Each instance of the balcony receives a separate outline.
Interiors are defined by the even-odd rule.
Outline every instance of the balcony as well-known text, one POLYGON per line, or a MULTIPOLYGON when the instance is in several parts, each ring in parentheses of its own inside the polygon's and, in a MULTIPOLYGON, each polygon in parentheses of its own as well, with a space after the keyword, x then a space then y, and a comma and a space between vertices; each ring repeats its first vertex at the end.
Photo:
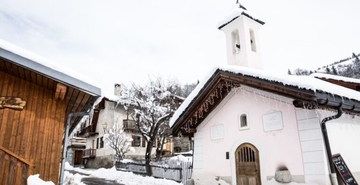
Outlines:
POLYGON ((139 130, 137 126, 135 121, 133 120, 123 120, 123 125, 124 131, 133 131, 138 132, 139 130))
POLYGON ((97 132, 96 131, 96 125, 90 125, 86 127, 82 129, 81 129, 80 133, 77 134, 78 137, 89 137, 100 134, 97 132))
POLYGON ((83 159, 88 158, 95 158, 96 156, 96 149, 85 149, 87 150, 83 150, 83 156, 82 157, 83 159))
POLYGON ((86 146, 86 140, 85 138, 77 137, 72 137, 68 143, 68 149, 69 147, 74 148, 84 148, 85 150, 86 146))

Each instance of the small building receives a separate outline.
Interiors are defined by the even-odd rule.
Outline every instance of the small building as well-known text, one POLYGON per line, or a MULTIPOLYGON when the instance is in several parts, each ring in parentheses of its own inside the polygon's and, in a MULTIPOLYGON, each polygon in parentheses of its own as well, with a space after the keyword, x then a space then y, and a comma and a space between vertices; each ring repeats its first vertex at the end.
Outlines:
POLYGON ((81 137, 75 137, 73 132, 69 137, 70 139, 67 146, 67 152, 66 157, 67 163, 68 161, 70 165, 76 167, 82 167, 83 163, 83 153, 86 148, 86 139, 81 137))
MULTIPOLYGON (((96 100, 101 94, 101 89, 92 83, 76 77, 75 73, 71 73, 67 70, 61 68, 51 62, 36 55, 4 41, 0 40, 0 184, 13 184, 15 185, 26 184, 26 180, 29 175, 39 174, 42 179, 56 183, 58 182, 62 144, 64 133, 64 126, 70 114, 76 112, 88 112, 91 108, 96 100)), ((70 122, 70 130, 73 130, 81 117, 72 116, 70 122)))
POLYGON ((175 113, 170 123, 174 135, 187 135, 193 137, 194 141, 193 170, 193 178, 195 182, 210 176, 217 180, 221 179, 232 185, 254 185, 267 184, 270 179, 282 180, 274 177, 280 172, 287 171, 288 182, 328 184, 334 184, 342 178, 336 176, 336 171, 332 158, 334 154, 341 154, 353 176, 359 183, 360 171, 359 162, 360 148, 357 142, 360 138, 360 93, 358 88, 360 81, 351 80, 347 78, 333 76, 331 81, 322 77, 318 79, 313 76, 294 76, 283 74, 276 74, 262 70, 262 62, 260 58, 260 53, 258 32, 263 22, 252 17, 244 10, 237 8, 220 24, 219 29, 225 33, 228 59, 228 65, 216 67, 203 79, 175 113))

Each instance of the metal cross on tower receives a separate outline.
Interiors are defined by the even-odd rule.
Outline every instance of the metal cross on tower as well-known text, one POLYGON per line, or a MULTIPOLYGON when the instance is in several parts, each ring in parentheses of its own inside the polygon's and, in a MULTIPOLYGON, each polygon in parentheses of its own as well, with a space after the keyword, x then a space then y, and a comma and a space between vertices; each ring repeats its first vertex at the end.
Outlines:
POLYGON ((239 0, 236 0, 236 4, 240 5, 239 6, 239 8, 246 10, 247 10, 245 7, 240 4, 239 0))

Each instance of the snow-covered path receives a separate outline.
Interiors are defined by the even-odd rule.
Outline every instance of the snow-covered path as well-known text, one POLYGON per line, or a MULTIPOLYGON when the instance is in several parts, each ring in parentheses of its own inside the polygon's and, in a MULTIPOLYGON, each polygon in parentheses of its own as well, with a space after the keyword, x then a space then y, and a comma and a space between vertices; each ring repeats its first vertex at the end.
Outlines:
MULTIPOLYGON (((131 172, 126 172, 118 171, 114 168, 108 169, 101 168, 97 170, 90 170, 78 168, 74 168, 67 163, 66 162, 64 176, 64 180, 63 185, 84 185, 88 184, 90 179, 90 185, 91 185, 91 181, 96 185, 96 181, 109 182, 114 183, 114 182, 118 183, 117 185, 121 184, 126 185, 182 185, 182 183, 178 183, 174 181, 165 179, 160 179, 152 177, 146 177, 139 175, 134 174, 131 172)), ((46 182, 42 181, 38 175, 33 175, 28 178, 28 185, 54 185, 54 182, 46 182)))
MULTIPOLYGON (((97 170, 90 170, 88 169, 74 168, 66 163, 65 170, 69 170, 64 172, 64 181, 63 185, 91 185, 91 179, 94 184, 99 184, 99 182, 95 182, 99 179, 108 180, 104 182, 111 182, 113 185, 115 181, 117 184, 131 185, 182 185, 182 183, 178 183, 170 180, 162 179, 157 179, 153 177, 145 177, 128 172, 117 171, 115 168, 110 169, 106 169, 102 168, 97 170), (71 171, 72 173, 67 172, 71 171)), ((201 185, 228 185, 225 181, 219 180, 220 181, 214 180, 214 176, 204 176, 200 182, 197 176, 194 184, 201 185)), ((54 185, 54 182, 45 182, 37 175, 33 175, 28 178, 28 185, 54 185)), ((284 185, 281 183, 277 182, 273 179, 264 182, 261 184, 268 185, 284 185)), ((285 185, 319 185, 316 183, 302 183, 290 182, 285 185)), ((107 183, 101 183, 106 184, 107 183)))

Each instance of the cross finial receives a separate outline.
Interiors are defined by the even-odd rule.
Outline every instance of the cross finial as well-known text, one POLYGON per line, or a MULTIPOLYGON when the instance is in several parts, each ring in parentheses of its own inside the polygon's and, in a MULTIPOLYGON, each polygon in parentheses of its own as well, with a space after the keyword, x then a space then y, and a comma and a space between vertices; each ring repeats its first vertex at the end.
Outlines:
POLYGON ((236 0, 236 4, 240 5, 239 6, 239 8, 246 10, 247 10, 245 7, 240 4, 239 0, 236 0))

